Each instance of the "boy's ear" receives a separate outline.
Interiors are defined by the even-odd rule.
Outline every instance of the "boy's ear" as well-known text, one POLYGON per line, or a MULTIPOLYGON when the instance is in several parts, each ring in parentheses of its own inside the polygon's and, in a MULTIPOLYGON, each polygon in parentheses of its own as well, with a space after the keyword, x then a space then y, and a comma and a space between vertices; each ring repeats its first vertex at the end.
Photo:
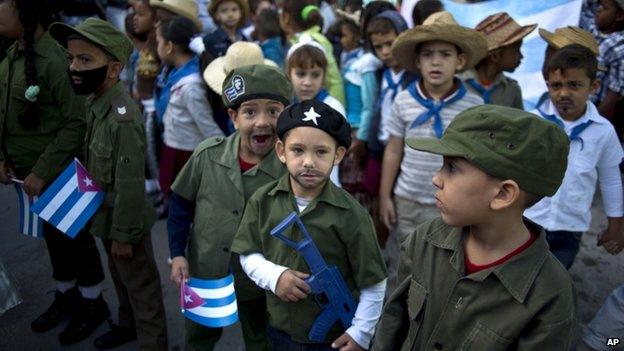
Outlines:
POLYGON ((286 163, 285 154, 285 146, 282 140, 278 138, 276 142, 275 147, 276 154, 281 162, 285 164, 286 163))
POLYGON ((511 180, 504 180, 499 183, 498 188, 498 192, 490 202, 490 208, 495 211, 503 210, 512 206, 515 204, 520 196, 520 187, 515 181, 511 180))
POLYGON ((467 62, 467 58, 466 54, 462 52, 463 53, 458 54, 457 61, 456 70, 457 72, 462 70, 466 64, 467 62))
POLYGON ((117 80, 123 69, 123 64, 117 61, 112 61, 108 66, 107 78, 117 80))
POLYGON ((599 78, 595 78, 590 84, 590 88, 592 93, 596 93, 599 89, 601 85, 601 81, 599 78))
POLYGON ((238 111, 234 109, 230 108, 228 108, 227 112, 235 128, 236 129, 238 130, 239 129, 238 122, 238 111))
POLYGON ((336 150, 336 156, 334 161, 334 165, 338 165, 343 159, 345 155, 347 150, 346 149, 344 146, 338 146, 336 150))

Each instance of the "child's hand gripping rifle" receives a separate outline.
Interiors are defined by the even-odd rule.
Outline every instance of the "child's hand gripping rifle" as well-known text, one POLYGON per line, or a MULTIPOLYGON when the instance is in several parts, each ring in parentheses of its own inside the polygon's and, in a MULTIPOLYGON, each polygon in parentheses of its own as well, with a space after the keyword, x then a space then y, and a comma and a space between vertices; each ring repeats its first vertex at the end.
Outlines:
POLYGON ((350 328, 357 305, 337 267, 327 265, 296 212, 292 212, 279 224, 271 230, 270 234, 282 240, 285 244, 298 251, 304 258, 311 272, 310 277, 305 280, 310 287, 315 300, 322 309, 321 313, 316 319, 308 335, 311 341, 321 342, 325 341, 326 334, 339 319, 344 328, 350 328), (299 242, 295 242, 285 237, 282 233, 294 223, 305 238, 299 242))

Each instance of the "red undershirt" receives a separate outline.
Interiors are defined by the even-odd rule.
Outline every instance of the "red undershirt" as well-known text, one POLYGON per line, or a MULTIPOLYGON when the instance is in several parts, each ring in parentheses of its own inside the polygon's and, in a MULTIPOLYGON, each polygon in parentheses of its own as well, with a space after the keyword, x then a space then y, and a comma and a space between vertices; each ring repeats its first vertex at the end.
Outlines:
POLYGON ((253 163, 251 163, 245 162, 239 155, 239 162, 240 168, 242 173, 244 173, 255 166, 257 164, 253 163))
POLYGON ((478 265, 471 262, 466 253, 464 256, 465 269, 467 275, 474 273, 502 264, 527 249, 538 237, 539 233, 533 229, 529 228, 530 238, 523 244, 508 254, 501 258, 493 262, 483 265, 478 265))

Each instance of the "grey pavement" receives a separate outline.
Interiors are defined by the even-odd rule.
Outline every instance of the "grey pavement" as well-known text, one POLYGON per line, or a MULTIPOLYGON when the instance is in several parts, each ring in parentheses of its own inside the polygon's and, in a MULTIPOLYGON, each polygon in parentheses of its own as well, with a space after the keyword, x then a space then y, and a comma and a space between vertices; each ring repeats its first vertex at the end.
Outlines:
MULTIPOLYGON (((58 342, 58 334, 65 328, 66 322, 52 330, 42 334, 31 332, 30 322, 46 309, 53 300, 54 283, 46 247, 44 240, 18 234, 18 220, 17 197, 13 187, 0 185, 0 259, 16 284, 23 302, 0 316, 0 350, 18 350, 22 351, 39 350, 94 350, 93 341, 96 337, 108 331, 108 324, 104 323, 87 340, 68 347, 62 347, 58 342)), ((178 290, 169 280, 169 267, 167 263, 168 249, 166 227, 166 222, 160 219, 152 229, 152 238, 155 257, 160 274, 167 319, 169 346, 170 350, 185 350, 183 317, 180 312, 178 290)), ((113 284, 107 270, 106 255, 99 239, 98 246, 106 275, 103 285, 103 294, 110 307, 112 320, 116 321, 116 312, 118 305, 113 284)), ((232 351, 244 350, 239 324, 226 329, 217 349, 232 351)), ((132 342, 114 350, 137 350, 137 343, 132 342)))

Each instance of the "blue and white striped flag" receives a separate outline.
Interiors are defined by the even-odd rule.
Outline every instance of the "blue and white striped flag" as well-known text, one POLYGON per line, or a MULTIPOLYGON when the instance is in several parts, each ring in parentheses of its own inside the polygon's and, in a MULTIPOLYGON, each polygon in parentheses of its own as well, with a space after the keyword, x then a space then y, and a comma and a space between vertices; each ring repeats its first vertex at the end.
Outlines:
POLYGON ((233 275, 231 274, 224 278, 215 280, 207 280, 191 278, 188 283, 182 282, 180 289, 180 302, 181 310, 185 317, 199 324, 213 328, 225 327, 236 323, 238 319, 237 304, 234 287, 234 282, 233 275))
POLYGON ((78 234, 97 210, 104 200, 105 193, 100 189, 78 160, 74 160, 40 197, 32 207, 32 211, 64 233, 73 238, 78 234))
POLYGON ((14 184, 18 196, 19 210, 19 232, 25 235, 35 237, 42 237, 43 235, 42 228, 43 222, 38 215, 32 212, 31 209, 33 202, 37 201, 37 197, 30 198, 26 193, 20 184, 14 184))

